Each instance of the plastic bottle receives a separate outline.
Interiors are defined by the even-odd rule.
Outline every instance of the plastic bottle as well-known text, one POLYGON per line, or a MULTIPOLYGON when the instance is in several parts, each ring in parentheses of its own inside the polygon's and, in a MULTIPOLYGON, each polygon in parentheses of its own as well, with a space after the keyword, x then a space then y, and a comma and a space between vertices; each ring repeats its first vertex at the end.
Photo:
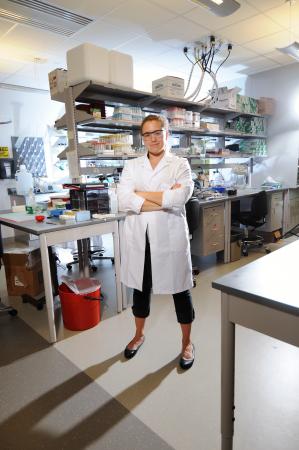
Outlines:
POLYGON ((33 214, 35 211, 36 205, 35 196, 32 188, 30 188, 28 196, 26 196, 26 209, 27 213, 33 214))
POLYGON ((115 184, 111 184, 108 189, 109 203, 109 205, 110 213, 114 214, 118 212, 118 201, 116 189, 116 185, 115 184))
POLYGON ((33 177, 31 173, 26 170, 26 166, 24 165, 20 165, 20 169, 16 172, 16 187, 17 195, 28 195, 30 191, 30 188, 33 192, 33 185, 34 187, 33 181, 33 177))

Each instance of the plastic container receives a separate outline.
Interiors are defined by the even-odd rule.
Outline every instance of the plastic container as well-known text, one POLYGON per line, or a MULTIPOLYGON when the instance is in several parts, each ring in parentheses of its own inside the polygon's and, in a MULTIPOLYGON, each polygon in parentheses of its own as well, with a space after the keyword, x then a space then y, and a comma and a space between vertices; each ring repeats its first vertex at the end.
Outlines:
POLYGON ((30 191, 30 188, 33 192, 34 183, 33 182, 33 177, 31 173, 27 171, 27 170, 25 165, 20 165, 20 169, 16 172, 16 187, 17 195, 28 195, 30 191))
POLYGON ((126 87, 133 88, 133 61, 132 56, 113 50, 109 52, 109 75, 110 83, 117 85, 126 87))
POLYGON ((107 49, 88 43, 84 43, 67 51, 68 85, 72 86, 82 82, 91 80, 95 83, 109 83, 109 52, 107 49))
POLYGON ((98 288, 92 292, 84 294, 75 294, 66 284, 62 283, 58 288, 61 304, 63 321, 66 329, 77 331, 85 330, 96 326, 100 321, 100 288, 98 288))
POLYGON ((26 203, 25 209, 27 213, 32 214, 36 211, 36 202, 34 193, 32 188, 30 188, 29 193, 26 197, 25 201, 26 203))

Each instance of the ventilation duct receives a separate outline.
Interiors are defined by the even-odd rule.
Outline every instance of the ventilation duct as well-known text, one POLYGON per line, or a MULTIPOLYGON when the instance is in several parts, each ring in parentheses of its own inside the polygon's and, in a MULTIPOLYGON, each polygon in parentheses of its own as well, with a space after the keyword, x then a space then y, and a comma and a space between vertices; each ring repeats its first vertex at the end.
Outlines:
POLYGON ((84 17, 69 11, 47 3, 37 0, 0 0, 0 17, 4 19, 9 20, 15 23, 19 23, 53 32, 60 35, 71 36, 78 31, 93 21, 92 19, 84 17))
POLYGON ((237 1, 233 0, 191 0, 195 3, 207 9, 212 13, 218 16, 220 16, 224 17, 232 14, 239 9, 240 5, 237 1))

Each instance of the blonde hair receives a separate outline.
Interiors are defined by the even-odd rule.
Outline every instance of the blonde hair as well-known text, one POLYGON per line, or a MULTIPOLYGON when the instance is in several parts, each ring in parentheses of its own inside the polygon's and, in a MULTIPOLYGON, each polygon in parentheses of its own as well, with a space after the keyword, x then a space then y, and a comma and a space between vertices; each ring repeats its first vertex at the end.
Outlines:
POLYGON ((162 115, 150 114, 144 118, 141 124, 141 134, 145 123, 152 121, 159 121, 162 129, 168 130, 168 123, 167 119, 163 116, 162 115))

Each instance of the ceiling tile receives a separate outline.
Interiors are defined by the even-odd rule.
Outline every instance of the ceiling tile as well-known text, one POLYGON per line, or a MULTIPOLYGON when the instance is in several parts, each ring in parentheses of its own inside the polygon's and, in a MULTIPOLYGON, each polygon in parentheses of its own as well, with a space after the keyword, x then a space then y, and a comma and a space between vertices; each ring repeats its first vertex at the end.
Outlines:
POLYGON ((48 89, 48 73, 51 69, 50 68, 51 66, 46 65, 43 68, 42 65, 37 66, 36 64, 29 63, 25 65, 24 64, 23 68, 14 74, 10 75, 5 81, 7 83, 21 85, 43 89, 48 89))
POLYGON ((70 39, 70 43, 73 44, 68 47, 71 48, 82 43, 87 42, 106 48, 111 49, 121 45, 137 37, 138 35, 132 32, 130 29, 126 28, 125 29, 119 28, 103 20, 99 20, 94 23, 89 25, 84 29, 77 33, 74 37, 70 39))
POLYGON ((269 53, 277 48, 286 46, 290 44, 290 34, 286 31, 281 31, 283 32, 276 33, 263 38, 252 41, 246 44, 246 48, 247 48, 257 53, 262 54, 269 53))
POLYGON ((243 44, 247 42, 261 38, 270 34, 273 34, 277 32, 282 31, 282 27, 277 24, 270 19, 261 14, 258 15, 234 25, 221 29, 219 33, 224 37, 238 44, 243 44))
POLYGON ((188 12, 192 10, 197 7, 196 4, 189 0, 170 0, 172 1, 166 0, 150 0, 150 1, 158 6, 164 7, 164 8, 169 10, 179 15, 179 14, 183 14, 188 12))
POLYGON ((208 29, 198 25, 191 21, 183 17, 178 17, 169 21, 162 26, 164 27, 157 27, 149 32, 149 35, 156 41, 161 41, 168 45, 175 47, 182 47, 188 43, 191 43, 199 40, 205 36, 207 36, 211 33, 208 29))
POLYGON ((115 9, 105 17, 105 21, 123 30, 129 30, 134 33, 139 34, 145 34, 153 28, 175 17, 175 14, 146 0, 128 0, 126 3, 115 9))
POLYGON ((24 66, 24 62, 19 61, 15 61, 1 58, 0 61, 0 71, 2 74, 13 73, 19 70, 24 66))
POLYGON ((17 25, 12 31, 1 39, 1 45, 8 45, 17 48, 29 54, 33 54, 37 53, 37 57, 39 52, 46 51, 50 50, 55 51, 60 48, 67 39, 66 37, 56 35, 53 33, 44 30, 38 29, 33 28, 25 25, 17 25))
POLYGON ((253 51, 248 49, 242 46, 237 45, 233 45, 233 46, 230 57, 227 61, 228 66, 232 63, 234 64, 238 62, 244 62, 242 61, 249 59, 254 58, 258 55, 253 51))
POLYGON ((141 36, 129 42, 119 46, 115 48, 122 52, 127 53, 135 57, 142 57, 146 59, 151 59, 151 63, 154 67, 154 64, 152 58, 155 58, 155 56, 160 54, 169 50, 169 47, 158 42, 155 42, 149 38, 145 36, 141 36))
MULTIPOLYGON (((172 70, 177 70, 183 68, 189 68, 189 66, 191 70, 191 64, 187 59, 184 54, 182 49, 172 49, 155 56, 155 64, 161 65, 162 66, 167 67, 172 70)), ((146 60, 146 56, 144 54, 142 59, 146 60)))
POLYGON ((7 21, 2 19, 0 19, 0 38, 8 32, 14 25, 11 21, 7 21))
POLYGON ((260 11, 266 11, 272 8, 274 8, 280 5, 285 1, 283 0, 246 0, 248 1, 246 2, 255 7, 260 11))
POLYGON ((229 16, 225 17, 219 17, 213 14, 204 8, 199 6, 195 9, 185 15, 185 17, 190 19, 197 23, 206 27, 213 31, 217 31, 218 29, 223 28, 251 17, 257 14, 258 12, 256 9, 249 5, 244 1, 238 1, 241 3, 241 7, 234 13, 229 16))
POLYGON ((289 30, 295 31, 299 25, 299 3, 293 3, 290 10, 289 2, 284 4, 277 8, 272 9, 266 12, 267 16, 282 26, 289 30))
POLYGON ((286 65, 294 63, 298 63, 295 59, 288 55, 280 52, 277 50, 274 51, 263 55, 282 65, 286 65))
POLYGON ((80 2, 72 0, 51 0, 49 3, 53 4, 64 9, 86 16, 90 18, 99 18, 109 13, 114 9, 124 3, 127 0, 102 0, 98 1, 92 0, 85 0, 80 2))
POLYGON ((259 57, 252 60, 248 61, 246 69, 239 71, 239 73, 248 74, 256 73, 274 68, 279 66, 279 64, 267 58, 263 57, 259 57))

